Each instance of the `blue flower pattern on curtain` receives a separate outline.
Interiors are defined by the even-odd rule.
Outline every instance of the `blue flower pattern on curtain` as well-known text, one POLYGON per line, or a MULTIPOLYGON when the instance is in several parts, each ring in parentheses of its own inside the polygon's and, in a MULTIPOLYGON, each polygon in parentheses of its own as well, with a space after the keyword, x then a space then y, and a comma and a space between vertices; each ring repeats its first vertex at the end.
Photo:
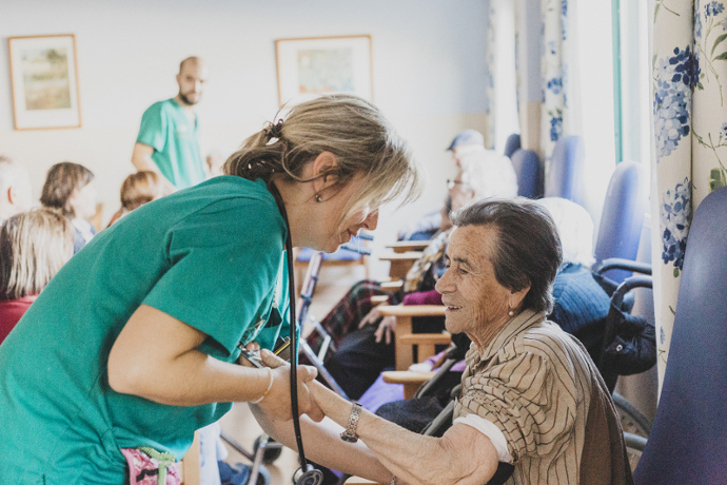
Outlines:
POLYGON ((565 53, 568 39, 567 28, 568 4, 567 0, 542 0, 541 4, 542 26, 542 42, 541 63, 543 100, 541 126, 541 150, 546 161, 546 168, 556 142, 564 133, 564 121, 567 116, 568 105, 567 100, 568 83, 567 74, 568 68, 565 53))
POLYGON ((657 159, 670 154, 676 147, 683 136, 687 136, 690 131, 691 92, 699 81, 700 69, 696 57, 688 45, 684 49, 674 48, 674 56, 657 59, 657 86, 654 96, 653 106, 654 116, 654 126, 656 141, 657 159))
POLYGON ((659 201, 654 205, 652 237, 655 245, 662 248, 661 258, 653 262, 655 308, 659 354, 659 378, 661 383, 668 356, 681 273, 688 244, 688 234, 692 213, 709 192, 727 184, 727 171, 723 162, 727 155, 727 108, 725 104, 724 81, 727 77, 727 11, 723 0, 654 0, 652 101, 655 157, 655 183, 652 189, 652 200, 659 201))
POLYGON ((665 264, 672 262, 676 273, 682 269, 687 240, 688 230, 691 212, 691 194, 689 181, 686 177, 683 183, 677 184, 673 191, 668 189, 664 196, 662 205, 661 222, 664 229, 663 236, 664 250, 662 254, 662 258, 665 264))

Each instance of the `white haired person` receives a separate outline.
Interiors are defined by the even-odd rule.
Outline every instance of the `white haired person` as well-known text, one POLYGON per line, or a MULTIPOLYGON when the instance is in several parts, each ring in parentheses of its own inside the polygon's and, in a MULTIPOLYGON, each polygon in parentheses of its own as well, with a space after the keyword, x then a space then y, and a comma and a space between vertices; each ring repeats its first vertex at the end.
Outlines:
POLYGON ((0 223, 6 219, 31 207, 31 187, 29 174, 25 167, 17 161, 6 156, 0 155, 0 223))
MULTIPOLYGON (((483 135, 475 129, 467 129, 457 134, 447 149, 452 155, 452 160, 457 169, 457 179, 461 176, 463 172, 468 172, 463 178, 459 178, 473 187, 477 186, 478 190, 482 197, 495 197, 508 198, 517 196, 518 190, 516 173, 509 157, 485 148, 483 135)), ((428 240, 449 226, 448 214, 451 209, 452 204, 448 193, 445 202, 446 214, 441 211, 428 214, 421 219, 401 230, 398 237, 399 240, 428 240)))
MULTIPOLYGON (((396 197, 412 198, 418 191, 418 170, 405 143, 375 106, 354 96, 332 94, 293 106, 287 116, 249 137, 224 165, 226 174, 141 206, 98 235, 55 276, 0 348, 0 410, 0 483, 93 484, 123 483, 131 477, 153 473, 164 483, 179 483, 179 461, 191 446, 195 430, 217 421, 236 402, 253 402, 266 418, 290 425, 292 418, 290 371, 286 368, 256 369, 241 357, 241 349, 272 349, 279 335, 291 327, 285 246, 308 247, 332 253, 362 228, 375 229, 380 205, 396 197)), ((316 376, 315 368, 300 366, 293 388, 298 390, 299 411, 321 419, 320 411, 310 397, 309 383, 316 376)))

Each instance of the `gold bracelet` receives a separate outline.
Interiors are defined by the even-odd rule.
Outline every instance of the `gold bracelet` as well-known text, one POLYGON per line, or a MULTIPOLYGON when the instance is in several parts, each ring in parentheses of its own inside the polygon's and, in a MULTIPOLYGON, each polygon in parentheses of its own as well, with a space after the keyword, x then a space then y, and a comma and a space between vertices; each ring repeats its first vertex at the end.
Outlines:
POLYGON ((271 369, 269 368, 265 368, 268 372, 269 376, 269 383, 267 388, 264 392, 260 398, 254 401, 250 401, 251 403, 256 404, 260 403, 269 393, 272 387, 274 378, 273 379, 273 374, 271 369))

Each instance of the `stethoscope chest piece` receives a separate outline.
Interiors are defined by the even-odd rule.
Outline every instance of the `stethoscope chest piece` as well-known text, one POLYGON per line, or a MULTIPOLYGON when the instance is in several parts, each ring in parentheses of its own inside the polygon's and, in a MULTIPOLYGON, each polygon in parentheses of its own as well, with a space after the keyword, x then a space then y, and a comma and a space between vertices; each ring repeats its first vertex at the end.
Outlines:
POLYGON ((323 475, 321 471, 314 468, 309 464, 306 467, 306 471, 303 471, 303 467, 299 468, 295 473, 293 477, 293 483, 296 485, 319 485, 323 483, 323 475))

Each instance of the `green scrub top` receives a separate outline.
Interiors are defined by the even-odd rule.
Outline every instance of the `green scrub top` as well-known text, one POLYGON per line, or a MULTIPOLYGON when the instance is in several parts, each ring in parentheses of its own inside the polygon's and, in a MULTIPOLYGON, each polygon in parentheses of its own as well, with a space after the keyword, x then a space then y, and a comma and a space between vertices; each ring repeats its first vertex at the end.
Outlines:
POLYGON ((173 99, 169 99, 152 104, 143 114, 137 142, 153 147, 152 159, 158 167, 163 175, 178 188, 186 188, 206 180, 202 163, 198 139, 198 125, 195 114, 195 123, 190 122, 183 108, 173 99))
POLYGON ((0 483, 53 484, 89 483, 112 484, 124 482, 126 463, 119 449, 147 446, 182 457, 192 443, 194 430, 216 421, 231 408, 231 402, 188 407, 162 405, 136 396, 116 393, 108 385, 107 361, 112 344, 134 311, 142 304, 152 306, 209 335, 198 349, 224 362, 234 362, 240 353, 237 344, 257 340, 263 348, 272 348, 280 332, 289 332, 289 299, 284 247, 286 228, 273 197, 260 179, 254 182, 232 176, 222 176, 152 202, 136 210, 102 232, 66 264, 37 299, 0 347, 0 483))

